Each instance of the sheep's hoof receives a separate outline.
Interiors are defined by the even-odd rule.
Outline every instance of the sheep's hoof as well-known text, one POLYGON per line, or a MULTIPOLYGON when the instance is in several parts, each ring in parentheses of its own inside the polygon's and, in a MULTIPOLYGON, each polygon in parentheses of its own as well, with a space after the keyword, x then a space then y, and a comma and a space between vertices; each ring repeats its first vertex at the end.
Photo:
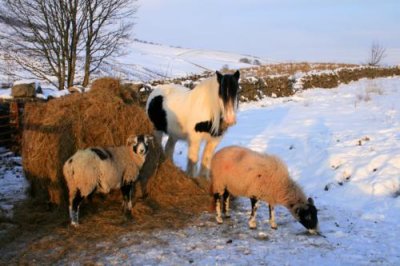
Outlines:
POLYGON ((311 235, 317 235, 320 233, 315 229, 308 229, 308 233, 311 235))
POLYGON ((133 217, 131 212, 129 211, 125 212, 124 215, 125 219, 129 221, 134 219, 133 218, 133 217))
POLYGON ((216 220, 218 224, 222 224, 223 223, 223 219, 220 217, 216 217, 216 220))
POLYGON ((278 227, 277 224, 273 221, 269 220, 269 221, 271 228, 275 230, 279 228, 278 227))
POLYGON ((256 229, 257 227, 256 222, 254 221, 249 221, 249 223, 248 224, 250 229, 256 229))
POLYGON ((79 223, 74 221, 71 221, 71 226, 75 228, 78 228, 79 227, 79 223))

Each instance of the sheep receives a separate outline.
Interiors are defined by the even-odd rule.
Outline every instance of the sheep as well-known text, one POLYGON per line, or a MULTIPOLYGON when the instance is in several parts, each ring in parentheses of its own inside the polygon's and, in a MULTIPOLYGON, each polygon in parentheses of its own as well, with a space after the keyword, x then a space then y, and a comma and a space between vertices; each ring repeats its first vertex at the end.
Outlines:
POLYGON ((71 225, 75 227, 79 225, 79 207, 83 199, 95 192, 104 193, 109 193, 111 189, 116 189, 120 188, 123 196, 123 209, 126 215, 130 216, 132 207, 132 195, 135 183, 139 178, 139 172, 144 163, 149 147, 149 142, 154 138, 149 135, 140 135, 136 136, 130 136, 127 140, 125 146, 103 148, 95 147, 79 150, 64 163, 63 170, 65 179, 69 192, 69 213, 71 221, 71 225))
POLYGON ((249 149, 237 146, 229 146, 218 151, 214 156, 211 163, 211 186, 210 191, 214 197, 214 202, 216 210, 216 219, 217 223, 222 224, 223 220, 221 216, 221 206, 226 217, 229 218, 229 195, 249 197, 251 201, 251 213, 248 224, 251 230, 256 228, 256 219, 257 203, 261 200, 269 204, 270 225, 272 229, 277 229, 277 225, 275 221, 275 213, 274 209, 275 205, 282 205, 288 209, 295 219, 301 223, 312 234, 318 234, 318 225, 317 210, 311 197, 307 199, 301 188, 290 177, 286 166, 278 157, 266 154, 258 153, 249 149))

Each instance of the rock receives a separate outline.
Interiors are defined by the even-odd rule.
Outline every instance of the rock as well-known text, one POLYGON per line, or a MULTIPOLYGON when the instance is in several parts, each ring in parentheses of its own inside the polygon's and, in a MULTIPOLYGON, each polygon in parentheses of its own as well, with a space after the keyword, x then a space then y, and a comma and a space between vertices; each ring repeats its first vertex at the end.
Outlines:
POLYGON ((71 94, 74 93, 81 93, 85 91, 85 88, 82 86, 78 85, 74 85, 70 87, 69 86, 68 90, 71 94))
POLYGON ((15 81, 11 89, 11 96, 18 98, 25 97, 30 98, 35 97, 38 92, 39 94, 43 93, 42 89, 39 82, 34 80, 23 80, 19 81, 15 81))
POLYGON ((31 83, 27 84, 18 84, 13 86, 11 90, 11 95, 16 98, 26 97, 30 97, 31 98, 36 97, 36 90, 35 83, 31 83))

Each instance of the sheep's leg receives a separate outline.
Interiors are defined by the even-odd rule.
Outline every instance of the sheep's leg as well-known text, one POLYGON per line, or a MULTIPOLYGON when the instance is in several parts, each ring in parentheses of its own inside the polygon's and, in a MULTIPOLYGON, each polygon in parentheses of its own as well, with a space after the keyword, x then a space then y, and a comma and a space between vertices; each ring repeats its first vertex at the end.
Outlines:
POLYGON ((79 208, 80 204, 84 198, 84 196, 83 198, 79 189, 76 192, 71 195, 70 196, 69 214, 70 216, 71 221, 71 225, 76 227, 79 223, 79 208))
POLYGON ((272 229, 277 229, 277 225, 275 221, 275 213, 274 206, 271 206, 269 203, 269 218, 270 216, 269 222, 272 229))
POLYGON ((168 138, 165 148, 165 151, 166 157, 172 160, 173 160, 173 156, 176 142, 178 140, 170 135, 168 138))
POLYGON ((199 176, 203 176, 204 177, 209 178, 210 168, 211 160, 214 152, 217 146, 221 140, 221 138, 211 138, 207 143, 204 149, 202 157, 201 167, 199 176))
POLYGON ((224 213, 226 218, 230 218, 230 195, 228 191, 226 190, 225 189, 223 196, 223 213, 224 213))
POLYGON ((200 145, 200 140, 190 140, 189 143, 188 161, 187 166, 187 175, 193 177, 196 175, 197 169, 198 156, 200 145))
POLYGON ((128 182, 130 183, 127 183, 122 186, 121 185, 121 190, 123 197, 123 209, 124 213, 127 218, 131 218, 132 216, 131 212, 132 208, 132 202, 133 186, 133 182, 128 182))
POLYGON ((218 224, 222 224, 223 222, 223 220, 221 214, 221 194, 219 193, 215 193, 214 195, 214 199, 216 210, 216 220, 218 224))
POLYGON ((257 225, 256 224, 256 214, 258 206, 258 200, 255 198, 251 198, 251 206, 252 208, 251 213, 248 224, 250 229, 256 229, 257 225))

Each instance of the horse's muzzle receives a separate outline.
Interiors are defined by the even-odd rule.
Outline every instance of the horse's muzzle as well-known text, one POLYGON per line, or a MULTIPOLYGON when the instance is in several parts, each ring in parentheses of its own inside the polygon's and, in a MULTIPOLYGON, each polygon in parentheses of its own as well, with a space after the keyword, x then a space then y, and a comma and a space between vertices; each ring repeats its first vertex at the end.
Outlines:
POLYGON ((232 117, 228 117, 224 118, 224 122, 229 126, 235 125, 236 123, 236 117, 234 116, 232 117))

